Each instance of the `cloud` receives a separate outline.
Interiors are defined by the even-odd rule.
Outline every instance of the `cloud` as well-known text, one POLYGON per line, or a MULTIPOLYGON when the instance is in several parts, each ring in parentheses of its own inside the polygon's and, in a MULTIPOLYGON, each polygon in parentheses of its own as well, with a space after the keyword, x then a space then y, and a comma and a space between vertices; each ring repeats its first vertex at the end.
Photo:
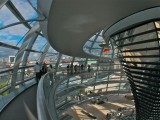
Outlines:
MULTIPOLYGON (((11 43, 13 42, 11 41, 7 41, 10 40, 16 41, 18 42, 23 35, 29 30, 22 25, 15 25, 17 26, 13 26, 5 29, 0 30, 0 41, 6 43, 6 42, 10 44, 11 43)), ((0 11, 0 27, 2 27, 15 22, 18 22, 18 20, 6 6, 3 6, 0 11)))
POLYGON ((27 29, 24 28, 23 30, 23 26, 20 30, 19 27, 17 30, 17 26, 15 29, 15 27, 11 27, 13 28, 10 28, 0 31, 0 41, 8 44, 16 45, 21 38, 27 33, 27 29), (15 41, 15 44, 12 44, 12 41, 15 41))
MULTIPOLYGON (((23 17, 24 15, 25 19, 36 18, 37 16, 37 14, 27 1, 28 0, 12 0, 13 3, 22 15, 23 17)), ((0 27, 2 27, 16 22, 20 22, 19 21, 9 9, 5 6, 3 6, 0 11, 0 27)), ((1 36, 4 35, 8 36, 9 34, 10 36, 14 35, 18 36, 18 35, 22 37, 28 30, 23 24, 14 26, 1 30, 0 31, 0 38, 1 40, 1 36)), ((32 3, 35 4, 36 4, 36 2, 32 3)))
MULTIPOLYGON (((18 25, 17 25, 4 29, 0 30, 0 41, 11 45, 16 45, 21 38, 26 34, 29 29, 27 28, 22 24, 18 25)), ((30 5, 27 1, 28 0, 12 0, 12 1, 15 6, 19 11, 25 19, 37 18, 37 14, 36 12, 30 5)), ((0 27, 4 27, 5 26, 19 21, 9 9, 5 6, 3 6, 0 10, 0 27)), ((15 55, 17 52, 17 50, 10 49, 8 48, 0 47, 0 57, 2 57, 6 58, 10 55, 15 55)), ((45 38, 41 37, 38 37, 33 47, 33 49, 38 50, 40 50, 46 43, 47 42, 45 38)), ((37 0, 31 0, 31 1, 36 8, 37 6, 37 0)), ((36 56, 38 55, 33 54, 31 54, 30 57, 36 56)), ((39 55, 41 54, 37 54, 39 55)))
MULTIPOLYGON (((28 2, 27 0, 12 0, 13 3, 24 17, 26 18, 24 19, 29 19, 37 17, 37 13, 36 12, 31 6, 28 2)), ((33 4, 35 4, 34 2, 33 4)))
POLYGON ((19 36, 12 36, 14 37, 10 36, 11 37, 7 36, 9 37, 4 36, 6 37, 2 37, 0 38, 0 42, 1 42, 11 45, 15 46, 17 44, 17 40, 18 41, 22 38, 19 36))
POLYGON ((0 18, 1 18, 0 20, 1 24, 5 25, 3 26, 16 22, 18 22, 18 20, 6 6, 3 6, 0 10, 0 18))
POLYGON ((38 37, 35 42, 32 48, 34 50, 39 50, 45 45, 47 41, 46 40, 44 37, 38 36, 38 37))
POLYGON ((4 29, 0 31, 0 36, 3 35, 16 35, 19 36, 17 35, 22 36, 26 33, 27 33, 28 29, 22 25, 17 25, 15 26, 14 26, 4 29))

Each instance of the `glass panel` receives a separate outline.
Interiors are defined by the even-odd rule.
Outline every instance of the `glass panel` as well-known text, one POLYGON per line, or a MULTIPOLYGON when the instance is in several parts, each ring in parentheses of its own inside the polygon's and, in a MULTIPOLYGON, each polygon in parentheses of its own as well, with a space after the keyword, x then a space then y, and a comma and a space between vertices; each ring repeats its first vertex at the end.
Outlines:
MULTIPOLYGON (((152 39, 157 38, 157 36, 156 32, 151 32, 153 33, 150 33, 143 35, 138 36, 127 39, 126 39, 123 41, 124 43, 125 44, 137 42, 147 40, 145 41, 152 39)), ((141 45, 141 44, 140 43, 140 45, 141 45)), ((129 45, 129 47, 130 47, 130 46, 129 45)))
POLYGON ((22 17, 23 15, 25 19, 37 18, 37 16, 38 16, 36 12, 31 6, 28 2, 27 0, 12 0, 13 3, 22 15, 22 17))
POLYGON ((95 55, 98 55, 99 56, 101 52, 101 49, 91 49, 91 53, 95 55))
POLYGON ((33 27, 36 23, 36 21, 31 21, 33 22, 29 22, 30 26, 33 27))
POLYGON ((99 36, 96 40, 97 43, 98 41, 98 43, 103 41, 104 39, 103 38, 99 36))
POLYGON ((93 42, 88 41, 85 43, 85 47, 86 46, 90 47, 91 46, 93 42))
POLYGON ((41 53, 30 52, 30 54, 28 60, 28 61, 32 62, 30 61, 34 62, 39 60, 41 55, 41 53))
MULTIPOLYGON (((22 25, 17 25, 15 26, 14 26, 4 29, 0 31, 0 42, 2 42, 12 45, 16 46, 19 41, 19 39, 20 41, 22 37, 27 33, 28 29, 22 25)), ((22 41, 20 45, 19 43, 19 47, 22 43, 22 41)))
POLYGON ((71 61, 73 57, 65 55, 62 55, 60 62, 60 67, 63 67, 65 70, 67 66, 71 61))
POLYGON ((29 0, 36 9, 37 7, 37 0, 29 0))
POLYGON ((17 42, 16 46, 18 47, 22 47, 21 46, 23 43, 26 36, 28 32, 17 42))
POLYGON ((40 36, 38 36, 32 48, 34 50, 40 51, 44 50, 45 46, 47 42, 45 38, 40 36))
POLYGON ((120 34, 120 38, 126 37, 130 37, 129 36, 137 34, 143 32, 155 29, 154 23, 152 22, 153 23, 149 23, 138 27, 124 32, 120 34))
MULTIPOLYGON (((10 86, 12 75, 12 71, 8 71, 10 72, 6 72, 2 74, 0 74, 0 90, 4 90, 2 89, 8 86, 9 84, 10 86)), ((9 93, 9 90, 8 90, 0 95, 5 96, 9 93)))
POLYGON ((100 44, 94 43, 93 48, 102 48, 98 45, 100 44))
POLYGON ((59 54, 46 54, 45 59, 45 60, 49 60, 51 62, 56 62, 58 55, 59 54))
POLYGON ((132 31, 132 35, 146 31, 148 31, 154 29, 155 29, 154 22, 152 22, 147 24, 146 24, 142 26, 136 28, 132 31))
MULTIPOLYGON (((103 32, 103 30, 102 30, 99 35, 102 36, 103 32)), ((97 32, 97 34, 98 34, 98 33, 97 32)))
POLYGON ((6 48, 4 47, 0 47, 0 69, 8 68, 13 67, 15 56, 17 52, 17 50, 6 48))
POLYGON ((18 20, 6 6, 3 6, 0 10, 0 27, 2 27, 12 23, 18 22, 18 20))
POLYGON ((92 36, 89 40, 94 41, 95 37, 95 36, 96 35, 92 36))
POLYGON ((55 51, 51 46, 48 50, 48 52, 50 52, 57 53, 56 49, 55 51))

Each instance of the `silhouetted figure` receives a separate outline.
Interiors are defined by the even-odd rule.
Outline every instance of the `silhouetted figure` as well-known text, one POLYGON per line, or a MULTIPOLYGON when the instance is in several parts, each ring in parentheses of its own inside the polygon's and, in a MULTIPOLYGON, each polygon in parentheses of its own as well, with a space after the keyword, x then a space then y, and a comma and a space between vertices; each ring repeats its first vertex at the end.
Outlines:
POLYGON ((73 64, 71 64, 70 69, 70 73, 73 74, 73 64))
POLYGON ((106 119, 106 120, 110 120, 111 118, 111 114, 108 114, 107 112, 106 119))
POLYGON ((40 72, 40 66, 38 62, 37 61, 34 67, 34 70, 36 74, 36 79, 37 83, 38 83, 41 77, 40 72))
POLYGON ((79 93, 78 95, 78 101, 81 101, 82 99, 81 95, 79 93))
POLYGON ((81 67, 81 71, 82 73, 84 69, 84 65, 82 63, 81 67))
POLYGON ((88 92, 91 94, 94 92, 90 91, 88 92))
POLYGON ((74 68, 74 72, 77 73, 77 65, 75 65, 74 68))
POLYGON ((70 68, 69 63, 67 66, 67 74, 69 74, 70 68))
POLYGON ((121 111, 123 109, 120 107, 119 106, 118 111, 121 111))
POLYGON ((106 117, 107 120, 109 115, 109 114, 107 112, 106 117))
POLYGON ((47 73, 47 68, 46 63, 44 63, 41 70, 41 75, 43 75, 47 73))
POLYGON ((117 117, 118 119, 122 117, 122 113, 119 113, 117 117))
POLYGON ((90 72, 91 71, 90 66, 89 64, 88 66, 88 72, 90 72))

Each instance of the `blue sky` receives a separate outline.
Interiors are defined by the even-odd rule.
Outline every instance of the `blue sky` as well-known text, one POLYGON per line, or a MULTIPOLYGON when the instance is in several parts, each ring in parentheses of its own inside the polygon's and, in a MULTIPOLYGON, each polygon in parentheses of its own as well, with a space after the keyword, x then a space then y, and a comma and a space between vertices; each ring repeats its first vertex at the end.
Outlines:
MULTIPOLYGON (((1 30, 0 31, 0 42, 3 42, 12 45, 16 45, 21 38, 28 32, 28 29, 24 26, 21 24, 19 25, 18 25, 1 30)), ((38 16, 36 12, 34 10, 29 4, 27 0, 12 0, 13 3, 25 19, 37 18, 38 16)), ((6 6, 3 6, 0 10, 0 27, 2 27, 8 25, 12 23, 18 22, 18 20, 6 6)), ((17 51, 12 49, 8 49, 1 47, 0 48, 0 57, 8 58, 9 55, 15 55, 17 51)), ((36 41, 34 46, 32 47, 36 50, 40 50, 41 48, 46 42, 45 38, 39 37, 38 36, 38 41, 36 41)), ((35 7, 37 7, 37 0, 30 0, 35 7)), ((23 40, 22 40, 18 46, 20 46, 22 44, 23 40)))

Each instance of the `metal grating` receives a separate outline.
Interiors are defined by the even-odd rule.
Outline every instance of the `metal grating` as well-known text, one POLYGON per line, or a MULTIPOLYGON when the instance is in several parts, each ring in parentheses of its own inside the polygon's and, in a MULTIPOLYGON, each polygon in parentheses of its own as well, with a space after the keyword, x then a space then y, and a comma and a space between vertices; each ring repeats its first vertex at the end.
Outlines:
POLYGON ((154 21, 152 22, 143 24, 133 28, 128 29, 111 37, 114 41, 114 45, 117 46, 118 51, 116 53, 120 59, 122 65, 124 70, 127 75, 131 88, 134 97, 136 110, 136 119, 139 120, 160 120, 160 28, 160 22, 158 21, 154 21))

